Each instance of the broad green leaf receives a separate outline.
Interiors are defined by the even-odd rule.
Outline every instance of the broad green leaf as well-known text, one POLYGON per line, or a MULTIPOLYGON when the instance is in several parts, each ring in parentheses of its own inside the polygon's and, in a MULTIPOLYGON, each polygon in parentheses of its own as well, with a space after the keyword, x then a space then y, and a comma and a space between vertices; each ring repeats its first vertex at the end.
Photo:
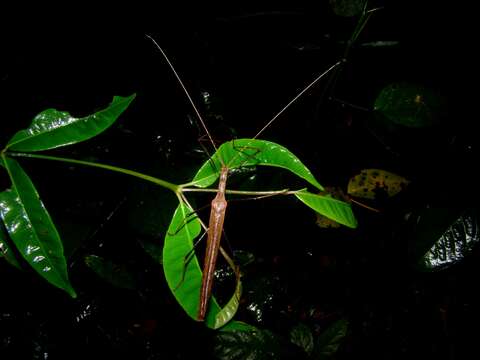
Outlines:
POLYGON ((29 127, 16 133, 8 143, 6 149, 17 151, 40 151, 77 143, 92 138, 105 130, 113 124, 115 120, 119 117, 134 99, 135 94, 128 97, 122 97, 118 96, 114 97, 112 102, 107 108, 88 116, 80 118, 73 117, 67 112, 60 111, 53 109, 47 109, 36 116, 29 127))
POLYGON ((314 341, 312 332, 309 327, 304 324, 299 324, 293 328, 290 332, 290 341, 305 351, 309 355, 311 354, 314 348, 314 341))
POLYGON ((448 228, 437 240, 423 257, 422 260, 423 266, 428 270, 440 270, 458 263, 464 259, 480 241, 478 218, 474 211, 466 211, 453 222, 448 228))
POLYGON ((347 333, 349 322, 345 319, 340 319, 335 322, 331 325, 317 338, 314 349, 313 354, 314 354, 313 358, 318 359, 327 359, 331 358, 337 351, 343 339, 347 333))
MULTIPOLYGON (((8 237, 8 235, 4 226, 3 221, 0 220, 0 257, 4 257, 5 260, 16 268, 21 269, 21 266, 17 258, 10 245, 10 240, 8 237)), ((1 193, 0 195, 0 199, 2 197, 1 193)))
POLYGON ((280 358, 283 349, 281 342, 277 336, 268 330, 256 330, 250 331, 231 331, 219 332, 216 338, 214 350, 215 357, 219 359, 232 360, 252 360, 275 359, 280 358))
POLYGON ((229 169, 233 169, 245 166, 255 166, 259 165, 277 167, 286 169, 308 182, 320 190, 324 188, 319 184, 310 171, 297 157, 284 147, 278 144, 269 141, 253 139, 238 139, 222 144, 215 154, 208 160, 204 163, 193 179, 193 184, 198 187, 204 188, 209 186, 215 182, 219 176, 219 171, 224 163, 229 169))
POLYGON ((316 195, 304 190, 295 193, 295 196, 308 206, 317 212, 339 223, 351 228, 357 228, 357 222, 351 208, 350 204, 344 202, 333 198, 329 196, 316 195))
POLYGON ((375 199, 379 193, 381 193, 391 197, 395 195, 405 188, 410 182, 406 179, 398 175, 384 170, 376 169, 363 169, 360 173, 349 180, 347 191, 350 195, 357 197, 371 199, 375 199))
POLYGON ((442 98, 431 90, 422 86, 406 83, 393 83, 382 89, 375 101, 374 110, 379 112, 385 116, 391 122, 408 127, 419 128, 434 125, 442 114, 443 102, 442 98))
POLYGON ((0 214, 11 239, 25 260, 45 279, 52 284, 64 290, 72 296, 77 297, 68 279, 66 262, 63 252, 63 247, 58 233, 31 180, 15 160, 3 157, 4 164, 12 182, 12 189, 0 193, 0 214))
MULTIPOLYGON (((192 319, 197 320, 198 313, 200 292, 202 277, 202 272, 198 260, 193 251, 193 241, 200 235, 201 229, 201 225, 194 211, 187 205, 181 202, 177 208, 174 214, 166 235, 163 252, 163 266, 166 279, 169 287, 177 301, 192 319)), ((226 307, 225 311, 222 310, 213 296, 210 301, 209 308, 205 321, 206 326, 214 329, 224 325, 234 315, 234 311, 238 306, 238 300, 230 300, 226 307)), ((237 288, 233 297, 238 296, 241 289, 241 284, 237 284, 237 288)))
MULTIPOLYGON (((0 257, 4 257, 7 262, 21 270, 21 266, 17 258, 10 245, 10 240, 5 228, 2 218, 0 216, 0 257)), ((3 159, 4 158, 0 158, 0 167, 4 168, 3 159)))
POLYGON ((131 289, 131 290, 136 288, 136 283, 134 277, 131 272, 128 271, 125 266, 119 265, 112 262, 101 257, 94 255, 87 255, 84 259, 86 265, 98 275, 102 279, 116 287, 127 289, 131 289))

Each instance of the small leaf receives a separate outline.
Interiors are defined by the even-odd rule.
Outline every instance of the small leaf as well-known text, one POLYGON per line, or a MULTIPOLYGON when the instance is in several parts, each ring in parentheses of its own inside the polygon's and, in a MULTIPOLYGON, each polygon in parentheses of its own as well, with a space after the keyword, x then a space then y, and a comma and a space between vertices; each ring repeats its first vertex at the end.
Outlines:
POLYGON ((230 321, 230 322, 221 328, 220 331, 253 331, 258 330, 257 328, 252 325, 246 323, 241 321, 230 321))
POLYGON ((242 292, 242 285, 240 277, 238 277, 236 286, 235 291, 233 295, 226 305, 216 314, 214 327, 212 328, 217 329, 222 327, 226 324, 233 318, 236 313, 238 309, 241 296, 242 292))
POLYGON ((343 339, 347 333, 349 322, 345 319, 340 319, 335 322, 326 329, 317 339, 314 350, 315 358, 318 359, 324 359, 331 358, 337 351, 343 339))
POLYGON ((385 118, 394 123, 408 127, 417 128, 430 126, 435 124, 443 111, 443 102, 442 98, 431 90, 425 87, 417 85, 405 83, 395 83, 389 85, 382 89, 375 101, 374 110, 379 112, 385 116, 385 118))
POLYGON ((290 341, 305 351, 309 356, 313 352, 314 346, 314 342, 313 335, 309 327, 303 324, 299 324, 293 328, 290 332, 290 341))
POLYGON ((347 192, 351 195, 357 197, 369 199, 375 199, 380 194, 386 194, 389 198, 395 195, 405 188, 410 183, 407 179, 395 174, 384 170, 376 169, 363 169, 361 173, 351 178, 348 184, 347 192))
POLYGON ((0 215, 11 238, 20 253, 31 266, 44 278, 52 284, 64 290, 73 297, 77 297, 68 279, 66 262, 63 252, 63 247, 58 233, 46 209, 40 200, 37 192, 31 180, 16 161, 3 156, 3 161, 12 182, 12 189, 0 193, 0 215))
POLYGON ((357 15, 359 15, 364 7, 366 0, 329 0, 331 6, 335 14, 339 16, 347 17, 351 17, 357 15))
POLYGON ((284 147, 275 143, 263 140, 253 139, 237 139, 223 144, 211 158, 204 163, 193 179, 193 184, 198 187, 204 188, 209 186, 215 182, 219 176, 219 171, 224 163, 229 169, 233 169, 245 166, 255 166, 259 165, 277 167, 286 169, 308 182, 319 190, 323 190, 323 188, 314 177, 310 171, 297 157, 284 147))
MULTIPOLYGON (((192 319, 197 320, 202 276, 202 272, 198 260, 193 251, 193 242, 199 235, 201 231, 201 226, 196 214, 189 206, 181 201, 174 214, 166 235, 163 252, 163 267, 168 286, 178 302, 186 312, 192 319)), ((205 321, 206 326, 213 328, 220 326, 226 321, 224 316, 229 314, 230 318, 235 314, 231 312, 233 308, 231 303, 227 304, 228 309, 221 315, 224 319, 217 319, 217 315, 220 313, 221 309, 214 297, 212 295, 205 321)), ((241 285, 237 284, 236 296, 241 289, 241 285)))
POLYGON ((6 149, 17 151, 38 151, 45 150, 76 143, 92 138, 105 130, 112 125, 115 121, 125 110, 134 99, 135 94, 128 97, 124 97, 116 96, 108 107, 98 112, 88 116, 80 118, 74 118, 67 112, 58 111, 54 109, 49 109, 42 112, 36 116, 29 127, 16 133, 8 143, 6 149))
POLYGON ((308 206, 317 212, 341 224, 351 228, 356 228, 358 224, 352 211, 350 204, 344 202, 333 198, 329 196, 323 196, 310 193, 307 191, 303 190, 295 193, 295 196, 308 206))
MULTIPOLYGON (((7 262, 13 266, 21 270, 21 266, 18 260, 16 255, 13 251, 9 243, 10 241, 6 232, 6 230, 4 226, 3 221, 0 221, 0 257, 4 257, 7 262)), ((2 196, 3 195, 0 195, 0 200, 2 196)))
POLYGON ((252 331, 230 331, 220 332, 217 336, 214 350, 215 358, 229 360, 249 360, 272 359, 278 359, 282 349, 280 341, 272 332, 265 330, 254 330, 252 331))
POLYGON ((89 255, 84 257, 85 264, 97 274, 101 278, 116 287, 118 287, 132 290, 136 288, 136 285, 134 277, 131 272, 128 271, 125 266, 115 264, 111 261, 105 259, 101 257, 94 255, 89 255))
POLYGON ((440 237, 423 257, 422 260, 424 267, 428 270, 440 270, 451 266, 458 263, 464 259, 480 241, 478 218, 473 211, 467 211, 457 218, 440 237))

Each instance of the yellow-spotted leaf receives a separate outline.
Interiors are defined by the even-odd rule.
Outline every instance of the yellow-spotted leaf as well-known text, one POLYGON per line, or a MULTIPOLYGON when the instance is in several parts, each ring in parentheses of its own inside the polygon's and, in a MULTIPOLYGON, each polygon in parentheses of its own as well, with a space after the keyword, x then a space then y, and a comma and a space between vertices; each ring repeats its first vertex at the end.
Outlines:
POLYGON ((349 195, 362 198, 371 199, 376 199, 379 195, 384 196, 391 197, 397 194, 409 184, 409 181, 403 177, 387 171, 378 169, 363 169, 359 174, 351 178, 349 182, 347 191, 349 195))

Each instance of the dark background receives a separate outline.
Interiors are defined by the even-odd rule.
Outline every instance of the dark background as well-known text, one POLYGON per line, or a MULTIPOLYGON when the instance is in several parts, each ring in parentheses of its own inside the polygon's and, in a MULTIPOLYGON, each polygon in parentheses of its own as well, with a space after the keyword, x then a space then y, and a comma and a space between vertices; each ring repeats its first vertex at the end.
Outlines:
MULTIPOLYGON (((401 137, 377 139, 365 125, 369 114, 328 99, 321 83, 296 103, 261 137, 283 144, 302 159, 322 184, 344 186, 361 168, 384 168, 413 180, 412 190, 399 199, 383 205, 385 212, 379 216, 354 208, 361 226, 354 232, 345 229, 320 231, 311 212, 285 199, 231 204, 227 221, 227 234, 232 247, 253 253, 257 259, 246 280, 246 301, 238 317, 287 337, 289 327, 301 320, 322 330, 340 316, 350 319, 350 331, 337 356, 345 360, 366 356, 389 359, 425 356, 445 359, 462 358, 474 348, 475 333, 467 330, 478 318, 473 272, 478 271, 478 251, 460 265, 432 275, 413 271, 408 256, 408 234, 401 226, 404 214, 425 206, 471 207, 476 204, 474 111, 470 87, 474 72, 467 7, 413 2, 388 2, 368 23, 358 42, 399 41, 397 46, 382 48, 354 47, 335 88, 335 98, 370 110, 379 91, 390 82, 409 81, 432 87, 449 100, 441 125, 427 134, 406 132, 401 137), (260 318, 246 308, 255 302, 261 310, 260 318)), ((77 20, 70 16, 45 16, 7 26, 1 33, 0 93, 2 110, 0 139, 4 144, 17 130, 27 127, 36 113, 52 107, 80 117, 103 108, 116 95, 137 94, 137 98, 111 129, 88 142, 52 152, 59 155, 93 160, 134 169, 178 183, 189 179, 206 156, 197 139, 203 134, 181 89, 159 51, 145 35, 152 35, 167 53, 204 115, 214 138, 220 143, 235 137, 251 137, 312 79, 340 59, 355 24, 355 19, 335 16, 326 1, 312 6, 276 7, 206 7, 136 11, 120 16, 113 26, 105 26, 109 17, 89 14, 77 20), (202 103, 201 92, 208 92, 212 100, 210 107, 202 103)), ((80 297, 74 301, 28 271, 21 273, 1 262, 0 271, 4 280, 0 300, 0 358, 78 358, 104 355, 125 358, 187 358, 211 353, 213 334, 185 317, 165 286, 161 268, 144 253, 138 241, 162 242, 162 230, 176 204, 169 193, 119 175, 47 162, 26 160, 21 162, 32 178, 61 233, 69 259, 71 280, 80 297), (119 290, 101 281, 81 261, 86 254, 96 254, 128 265, 136 278, 138 291, 119 290)), ((260 169, 257 183, 268 188, 285 180, 260 169)), ((2 187, 9 187, 8 178, 1 174, 2 187)), ((209 200, 198 198, 199 207, 209 200)))

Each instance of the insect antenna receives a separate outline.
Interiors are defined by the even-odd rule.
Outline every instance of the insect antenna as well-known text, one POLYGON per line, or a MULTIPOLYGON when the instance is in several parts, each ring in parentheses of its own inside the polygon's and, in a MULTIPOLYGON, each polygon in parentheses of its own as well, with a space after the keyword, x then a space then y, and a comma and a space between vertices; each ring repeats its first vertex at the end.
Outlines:
POLYGON ((164 58, 168 64, 170 68, 174 74, 182 89, 186 95, 202 127, 209 139, 216 153, 218 149, 209 131, 203 118, 184 84, 177 72, 175 68, 162 48, 155 40, 152 36, 146 34, 146 37, 150 39, 161 53, 164 58))
POLYGON ((314 85, 331 71, 337 67, 344 62, 344 59, 340 60, 318 76, 291 100, 270 120, 269 120, 253 138, 254 139, 258 138, 276 119, 282 114, 297 100, 305 93, 314 85))

